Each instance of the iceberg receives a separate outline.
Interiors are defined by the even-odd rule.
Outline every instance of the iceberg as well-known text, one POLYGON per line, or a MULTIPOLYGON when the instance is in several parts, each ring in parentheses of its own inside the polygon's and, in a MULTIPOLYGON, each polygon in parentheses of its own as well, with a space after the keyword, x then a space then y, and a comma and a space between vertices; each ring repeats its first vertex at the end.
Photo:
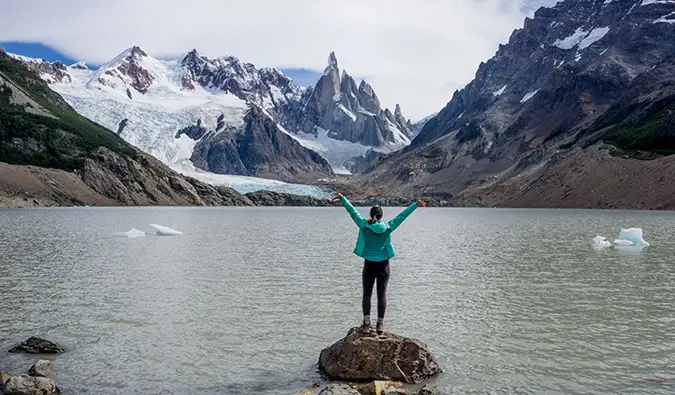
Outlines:
POLYGON ((591 244, 594 249, 601 249, 608 248, 612 246, 611 242, 606 239, 605 237, 598 235, 593 239, 591 244))
POLYGON ((166 236, 181 235, 184 233, 182 232, 162 225, 154 224, 150 224, 150 226, 156 229, 156 234, 159 236, 166 236))
POLYGON ((113 234, 113 237, 126 238, 135 238, 142 237, 146 236, 146 233, 137 229, 133 228, 128 231, 124 232, 117 232, 113 234))
POLYGON ((648 242, 643 239, 643 233, 641 228, 634 228, 624 229, 622 228, 618 237, 615 241, 615 245, 628 246, 634 246, 643 247, 650 246, 648 242), (630 244, 624 243, 626 242, 630 242, 630 244))

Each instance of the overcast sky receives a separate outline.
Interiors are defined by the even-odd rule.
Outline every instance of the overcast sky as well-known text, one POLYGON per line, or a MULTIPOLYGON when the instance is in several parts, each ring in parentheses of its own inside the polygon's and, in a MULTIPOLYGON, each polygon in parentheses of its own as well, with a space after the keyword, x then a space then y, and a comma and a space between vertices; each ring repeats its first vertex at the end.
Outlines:
POLYGON ((440 110, 449 100, 453 92, 471 81, 480 62, 491 58, 500 43, 506 42, 514 29, 522 27, 525 16, 531 15, 538 6, 555 4, 557 0, 347 0, 335 1, 313 0, 121 0, 98 2, 87 0, 0 0, 0 41, 31 41, 45 43, 73 58, 99 64, 109 60, 126 48, 136 44, 155 57, 176 56, 195 48, 208 57, 232 55, 261 67, 324 69, 330 51, 336 51, 340 66, 351 74, 364 77, 372 84, 384 105, 391 107, 400 102, 405 115, 415 120, 440 110))

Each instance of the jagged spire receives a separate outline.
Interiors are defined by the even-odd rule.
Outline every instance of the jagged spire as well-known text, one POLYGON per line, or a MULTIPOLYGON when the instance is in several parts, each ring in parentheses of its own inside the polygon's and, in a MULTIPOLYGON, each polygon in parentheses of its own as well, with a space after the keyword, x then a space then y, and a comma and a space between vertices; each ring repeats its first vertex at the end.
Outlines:
POLYGON ((338 69, 338 62, 335 52, 331 52, 328 59, 328 68, 333 68, 338 69))

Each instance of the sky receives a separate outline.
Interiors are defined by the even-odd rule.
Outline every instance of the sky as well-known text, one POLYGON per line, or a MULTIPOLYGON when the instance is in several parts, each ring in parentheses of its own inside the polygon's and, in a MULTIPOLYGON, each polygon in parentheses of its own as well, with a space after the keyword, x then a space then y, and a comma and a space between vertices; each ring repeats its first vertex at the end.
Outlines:
POLYGON ((203 55, 210 57, 231 55, 261 67, 278 67, 301 84, 312 84, 320 75, 332 50, 336 52, 340 68, 367 80, 374 88, 384 106, 392 108, 399 102, 405 115, 414 121, 440 110, 450 99, 455 90, 460 89, 473 79, 479 63, 492 57, 500 44, 507 42, 512 31, 523 26, 524 19, 540 6, 552 6, 557 0, 343 0, 339 2, 323 0, 190 0, 116 0, 112 2, 92 2, 88 0, 45 1, 41 0, 0 0, 0 42, 10 52, 53 60, 61 59, 68 62, 82 59, 92 65, 105 63, 130 46, 137 45, 153 56, 163 58, 180 56, 195 48, 203 55))

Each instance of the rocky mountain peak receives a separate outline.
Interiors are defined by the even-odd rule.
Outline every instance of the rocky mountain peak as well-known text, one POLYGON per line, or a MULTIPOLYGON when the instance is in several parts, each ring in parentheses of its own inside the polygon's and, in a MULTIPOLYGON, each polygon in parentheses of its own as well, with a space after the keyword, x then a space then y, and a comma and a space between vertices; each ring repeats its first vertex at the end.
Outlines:
MULTIPOLYGON (((148 68, 147 64, 153 61, 139 46, 134 46, 125 50, 109 62, 100 66, 96 76, 94 80, 101 84, 115 88, 128 89, 127 85, 139 92, 145 94, 156 78, 148 68), (122 82, 121 87, 118 82, 122 82)), ((130 92, 126 93, 131 97, 130 92)))
POLYGON ((523 27, 514 31, 506 44, 502 44, 492 58, 480 64, 473 81, 453 94, 452 99, 435 117, 429 120, 407 149, 382 161, 373 170, 371 181, 380 177, 399 186, 406 184, 412 188, 445 197, 485 184, 498 186, 507 181, 517 185, 525 178, 511 178, 533 169, 544 169, 564 150, 582 149, 591 142, 613 138, 626 146, 652 149, 666 144, 661 135, 655 136, 640 129, 634 136, 625 134, 640 127, 661 127, 671 116, 661 110, 674 108, 675 92, 664 76, 652 73, 675 56, 675 0, 564 0, 549 8, 541 8, 525 21, 523 27), (649 94, 637 88, 645 74, 658 81, 649 94), (613 135, 606 130, 616 128, 613 135))
POLYGON ((338 64, 337 56, 336 56, 335 52, 331 52, 329 55, 328 60, 328 64, 326 69, 339 69, 338 64))
POLYGON ((89 68, 85 62, 83 61, 79 61, 69 66, 68 67, 79 70, 88 70, 89 68))

